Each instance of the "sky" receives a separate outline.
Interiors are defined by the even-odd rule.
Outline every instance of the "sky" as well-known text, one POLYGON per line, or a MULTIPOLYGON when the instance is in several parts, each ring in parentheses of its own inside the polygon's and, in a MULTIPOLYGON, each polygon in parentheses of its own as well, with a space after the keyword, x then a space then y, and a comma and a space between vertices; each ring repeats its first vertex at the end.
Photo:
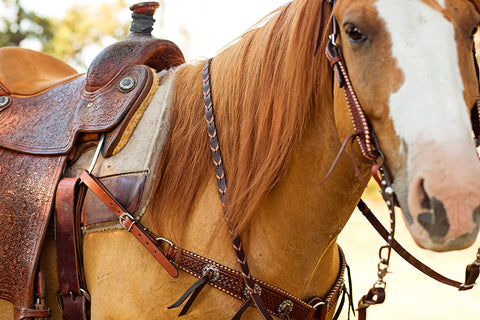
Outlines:
MULTIPOLYGON (((159 25, 154 26, 154 35, 159 38, 164 38, 175 42, 182 50, 188 60, 193 60, 212 57, 220 50, 268 14, 289 1, 285 0, 201 0, 163 0, 163 8, 158 10, 155 16, 157 23, 163 23, 162 33, 159 32, 159 25), (184 35, 188 34, 188 38, 184 35)), ((34 10, 41 15, 48 16, 61 17, 68 7, 76 3, 92 3, 109 2, 109 0, 85 0, 81 1, 73 0, 60 1, 56 0, 20 0, 25 8, 34 10)), ((142 0, 127 0, 129 6, 142 0)), ((124 18, 130 20, 130 13, 126 9, 124 18)))

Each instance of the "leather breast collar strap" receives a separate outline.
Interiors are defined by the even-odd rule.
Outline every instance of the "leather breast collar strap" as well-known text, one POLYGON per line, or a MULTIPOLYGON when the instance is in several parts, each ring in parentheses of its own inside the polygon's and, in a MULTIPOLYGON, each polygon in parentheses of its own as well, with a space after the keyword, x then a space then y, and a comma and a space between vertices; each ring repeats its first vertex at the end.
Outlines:
MULTIPOLYGON (((178 276, 178 268, 199 279, 178 301, 168 308, 180 306, 191 295, 190 299, 185 305, 180 315, 186 313, 206 283, 244 302, 243 311, 252 304, 249 296, 249 292, 244 280, 244 275, 240 272, 227 267, 189 251, 182 249, 165 239, 158 237, 130 215, 108 190, 99 179, 84 170, 80 176, 80 180, 92 191, 119 217, 119 222, 140 241, 172 277, 178 276), (166 243, 168 246, 164 254, 161 246, 166 243)), ((294 320, 318 320, 323 319, 334 311, 337 302, 345 287, 344 281, 346 265, 345 256, 339 246, 341 267, 336 282, 325 298, 315 297, 306 302, 274 286, 255 278, 251 277, 256 291, 264 302, 266 312, 277 317, 294 320)), ((241 311, 232 319, 240 319, 241 311)))

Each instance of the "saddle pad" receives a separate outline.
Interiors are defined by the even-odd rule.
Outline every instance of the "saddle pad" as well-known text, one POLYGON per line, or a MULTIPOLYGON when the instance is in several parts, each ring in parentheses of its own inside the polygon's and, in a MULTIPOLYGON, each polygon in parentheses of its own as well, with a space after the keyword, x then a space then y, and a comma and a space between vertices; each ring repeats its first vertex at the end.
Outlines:
POLYGON ((6 149, 0 148, 0 273, 0 298, 10 301, 18 308, 25 308, 29 309, 33 307, 33 284, 39 249, 41 248, 52 209, 55 190, 66 163, 66 156, 50 157, 42 157, 33 155, 21 154, 6 149))
POLYGON ((53 88, 39 95, 24 98, 10 95, 11 102, 8 106, 0 111, 0 147, 31 154, 53 155, 66 154, 72 150, 75 139, 79 133, 94 133, 105 132, 115 127, 127 114, 132 101, 140 100, 143 91, 149 91, 151 85, 152 71, 146 66, 128 66, 102 88, 94 92, 88 92, 84 91, 85 81, 85 76, 53 88), (123 91, 120 83, 125 79, 134 83, 134 87, 123 91))
MULTIPOLYGON (((154 187, 154 179, 157 169, 158 161, 169 132, 173 97, 176 80, 176 72, 180 67, 159 73, 159 87, 138 123, 128 142, 122 150, 113 156, 106 158, 100 156, 92 173, 99 177, 110 177, 114 180, 119 176, 129 176, 134 180, 120 182, 123 186, 119 188, 112 185, 112 193, 123 201, 122 204, 129 208, 130 212, 138 219, 142 216, 147 206, 154 187), (133 188, 129 197, 123 198, 121 194, 123 188, 133 188), (137 182, 141 182, 142 189, 137 189, 141 186, 137 182), (131 200, 135 198, 135 204, 131 200)), ((94 232, 121 227, 115 215, 108 209, 103 214, 97 215, 99 211, 103 211, 103 203, 98 207, 89 201, 97 197, 88 190, 82 213, 84 232, 94 232)), ((76 177, 86 168, 90 165, 95 149, 89 149, 76 162, 66 168, 65 177, 76 177)))

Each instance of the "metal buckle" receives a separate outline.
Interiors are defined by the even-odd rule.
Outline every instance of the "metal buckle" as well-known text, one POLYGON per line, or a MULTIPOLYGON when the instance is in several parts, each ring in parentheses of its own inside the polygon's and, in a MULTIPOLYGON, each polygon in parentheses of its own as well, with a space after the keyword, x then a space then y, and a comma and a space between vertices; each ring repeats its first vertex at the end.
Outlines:
POLYGON ((476 284, 477 283, 474 283, 470 284, 461 284, 459 290, 460 291, 464 291, 472 289, 476 284))
POLYGON ((133 225, 137 223, 136 219, 129 213, 127 212, 123 212, 119 217, 119 222, 126 230, 130 232, 133 226, 133 225), (132 223, 128 228, 125 226, 123 222, 127 219, 126 218, 130 219, 130 220, 132 223))
POLYGON ((82 295, 89 301, 91 301, 91 297, 88 291, 81 288, 79 290, 82 295))

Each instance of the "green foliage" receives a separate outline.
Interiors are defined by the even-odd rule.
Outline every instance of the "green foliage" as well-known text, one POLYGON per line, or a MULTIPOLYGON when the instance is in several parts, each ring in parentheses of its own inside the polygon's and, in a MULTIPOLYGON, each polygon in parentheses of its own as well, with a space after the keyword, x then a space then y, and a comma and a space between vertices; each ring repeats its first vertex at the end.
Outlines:
POLYGON ((20 5, 20 0, 2 0, 2 3, 8 16, 0 17, 0 46, 19 46, 23 40, 35 38, 43 42, 47 42, 51 40, 53 36, 52 32, 53 28, 51 21, 47 18, 39 16, 33 12, 27 11, 20 5))
POLYGON ((43 44, 43 51, 68 61, 75 61, 76 64, 82 64, 81 55, 85 48, 89 46, 97 46, 102 48, 112 42, 112 39, 120 39, 127 35, 130 24, 130 19, 124 19, 130 17, 129 11, 124 11, 121 18, 124 22, 120 22, 116 15, 124 9, 129 9, 124 0, 119 0, 108 4, 103 3, 96 5, 75 5, 68 10, 64 18, 59 20, 55 18, 51 20, 55 31, 52 38, 43 44))
POLYGON ((76 4, 69 8, 63 18, 41 17, 34 12, 26 11, 19 0, 1 0, 6 10, 0 18, 0 46, 22 46, 25 40, 35 40, 39 42, 42 50, 63 60, 81 67, 85 67, 84 56, 85 50, 92 47, 98 47, 98 51, 112 42, 127 35, 130 24, 128 6, 124 0, 117 0, 106 3, 92 4, 76 4))

